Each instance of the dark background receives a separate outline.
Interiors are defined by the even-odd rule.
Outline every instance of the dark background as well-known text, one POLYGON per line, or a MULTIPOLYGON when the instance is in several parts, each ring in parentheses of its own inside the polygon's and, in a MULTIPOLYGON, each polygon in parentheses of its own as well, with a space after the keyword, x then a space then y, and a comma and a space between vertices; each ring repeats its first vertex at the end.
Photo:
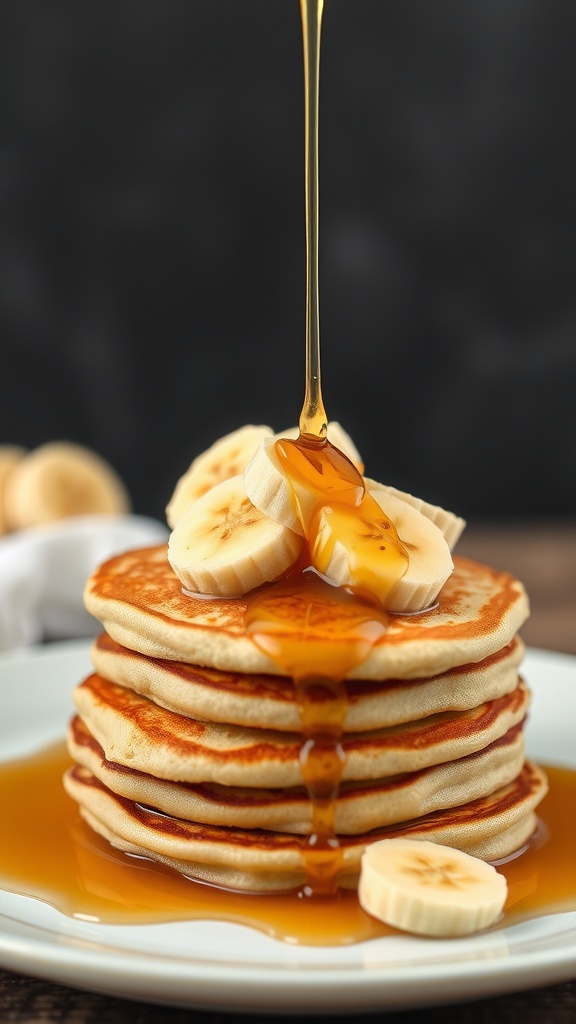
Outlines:
MULTIPOLYGON (((199 450, 246 421, 283 428, 298 421, 304 386, 304 318, 303 77, 299 0, 1 0, 0 28, 0 441, 28 445, 63 438, 91 445, 112 462, 128 484, 137 511, 162 517, 176 480, 199 450)), ((326 0, 321 74, 321 314, 324 398, 328 414, 348 428, 365 458, 369 475, 442 503, 470 519, 576 515, 576 59, 576 3, 568 0, 326 0)))

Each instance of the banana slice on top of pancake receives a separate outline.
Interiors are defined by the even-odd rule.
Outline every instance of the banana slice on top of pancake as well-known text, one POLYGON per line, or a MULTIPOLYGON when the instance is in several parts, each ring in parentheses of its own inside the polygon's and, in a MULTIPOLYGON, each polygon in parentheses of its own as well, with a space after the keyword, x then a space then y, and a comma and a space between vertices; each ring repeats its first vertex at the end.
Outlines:
MULTIPOLYGON (((244 477, 247 493, 253 504, 267 515, 297 532, 303 532, 296 513, 289 483, 277 453, 276 442, 282 438, 295 439, 299 436, 297 428, 261 440, 244 470, 244 477)), ((374 497, 383 510, 387 512, 386 501, 389 496, 411 506, 432 522, 442 533, 450 550, 453 550, 465 527, 466 523, 464 519, 445 509, 389 485, 364 477, 366 492, 374 497)), ((358 471, 362 472, 363 463, 352 440, 339 424, 333 423, 328 426, 328 440, 349 458, 358 471), (332 437, 330 432, 331 426, 334 430, 332 437)))
MULTIPOLYGON (((179 520, 169 539, 168 558, 176 574, 187 589, 193 592, 226 597, 242 596, 261 584, 279 579, 296 563, 304 548, 304 537, 266 515, 255 507, 246 494, 243 478, 240 474, 217 485, 196 501, 179 520)), ((409 551, 409 562, 405 573, 387 594, 384 606, 393 611, 417 611, 431 605, 453 568, 450 552, 440 530, 417 510, 397 499, 390 498, 392 521, 396 524, 401 541, 409 551)), ((333 584, 347 586, 354 583, 354 572, 350 562, 350 548, 336 541, 324 573, 333 584)), ((362 531, 362 520, 355 521, 352 514, 348 529, 362 531)))
POLYGON ((406 492, 399 490, 392 486, 379 483, 369 478, 364 478, 364 482, 367 492, 373 496, 385 510, 388 497, 397 499, 415 508, 440 529, 451 551, 453 550, 466 525, 465 520, 440 506, 436 506, 406 492))
POLYGON ((239 597, 266 582, 272 582, 288 571, 298 558, 303 548, 303 538, 262 513, 251 502, 246 493, 242 475, 237 475, 219 483, 195 501, 178 521, 169 538, 168 558, 176 574, 187 589, 193 592, 223 597, 239 597))
MULTIPOLYGON (((307 516, 317 501, 317 495, 312 491, 294 489, 297 495, 296 503, 293 491, 293 481, 289 480, 282 466, 282 455, 289 450, 289 445, 282 445, 283 441, 291 442, 298 439, 299 432, 296 427, 285 432, 263 439, 255 451, 244 471, 244 478, 247 494, 254 505, 267 515, 291 529, 304 534, 302 518, 307 516)), ((357 449, 347 432, 336 421, 328 424, 327 439, 352 465, 359 475, 363 469, 363 463, 357 449)), ((331 493, 326 490, 326 501, 330 501, 331 493)))
MULTIPOLYGON (((365 588, 378 597, 389 612, 419 612, 432 605, 453 569, 447 532, 454 543, 465 523, 453 514, 371 481, 364 506, 369 504, 371 520, 367 527, 366 518, 355 507, 338 504, 339 494, 327 491, 324 505, 313 488, 300 487, 287 475, 282 438, 299 433, 296 427, 275 436, 269 427, 247 426, 224 437, 195 460, 179 482, 166 512, 173 531, 169 545, 169 562, 189 591, 225 597, 241 596, 263 583, 279 579, 291 569, 309 542, 311 564, 334 585, 365 588), (309 528, 312 517, 314 521, 313 536, 309 528), (233 480, 225 489, 221 484, 233 480)), ((328 426, 328 437, 338 443, 362 491, 362 460, 349 434, 335 421, 328 426)), ((288 437, 284 449, 294 444, 288 437)))
POLYGON ((254 425, 248 424, 222 437, 194 459, 188 469, 179 479, 166 509, 167 524, 173 529, 179 519, 195 501, 220 482, 242 473, 258 446, 263 439, 273 435, 272 428, 264 425, 254 425))
POLYGON ((289 482, 283 471, 277 452, 276 444, 281 438, 273 436, 262 440, 244 471, 244 483, 248 497, 254 506, 267 516, 283 526, 303 536, 304 532, 293 501, 289 482))
MULTIPOLYGON (((385 502, 376 501, 384 513, 381 529, 377 517, 368 521, 359 516, 344 512, 345 522, 338 522, 335 541, 328 540, 331 545, 330 558, 322 569, 327 577, 335 584, 345 586, 366 580, 369 590, 381 597, 384 608, 393 612, 417 612, 429 608, 435 601, 439 592, 454 568, 449 548, 440 530, 418 510, 396 498, 388 495, 385 502), (394 525, 400 541, 409 556, 405 572, 390 584, 385 564, 382 570, 376 561, 381 548, 390 546, 387 536, 387 519, 394 525), (360 560, 355 558, 355 547, 366 556, 360 560), (346 533, 345 542, 337 538, 342 531, 342 525, 346 533)), ((318 545, 323 544, 323 531, 331 532, 330 519, 336 513, 328 506, 319 513, 318 545)))
MULTIPOLYGON (((399 612, 416 612, 431 606, 453 569, 450 550, 442 531, 422 509, 380 489, 374 488, 370 523, 354 508, 341 507, 327 494, 326 505, 316 515, 311 555, 313 564, 335 585, 344 586, 364 585, 379 597, 387 610, 399 612), (409 558, 405 570, 395 556, 390 522, 409 558), (388 552, 385 559, 379 557, 385 546, 388 552), (378 516, 378 507, 384 515, 378 516)), ((298 493, 296 502, 293 496, 294 481, 289 481, 282 467, 282 445, 277 446, 277 437, 262 440, 244 473, 247 494, 254 505, 287 528, 304 534, 303 519, 310 515, 317 498, 313 491, 298 493)), ((444 521, 449 522, 457 518, 446 511, 444 521)), ((434 508, 422 502, 426 509, 434 508)))

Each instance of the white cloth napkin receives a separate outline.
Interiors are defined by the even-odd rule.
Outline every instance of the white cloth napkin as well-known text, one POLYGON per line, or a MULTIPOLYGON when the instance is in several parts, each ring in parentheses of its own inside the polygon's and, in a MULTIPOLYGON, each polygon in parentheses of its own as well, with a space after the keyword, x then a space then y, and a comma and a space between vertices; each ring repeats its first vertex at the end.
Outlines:
POLYGON ((132 548, 149 546, 167 541, 169 532, 164 524, 152 518, 129 514, 114 516, 81 516, 62 520, 54 524, 16 532, 0 538, 0 651, 31 645, 41 641, 94 636, 103 628, 84 608, 82 595, 87 578, 97 565, 111 556, 132 548))

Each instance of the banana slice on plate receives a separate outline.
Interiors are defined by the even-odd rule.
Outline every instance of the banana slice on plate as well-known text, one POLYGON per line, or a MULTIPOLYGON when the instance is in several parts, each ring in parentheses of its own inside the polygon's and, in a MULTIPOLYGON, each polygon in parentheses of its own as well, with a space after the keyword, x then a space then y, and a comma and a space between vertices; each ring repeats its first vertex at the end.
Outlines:
POLYGON ((185 588, 193 592, 223 597, 239 597, 265 582, 271 582, 279 578, 293 566, 302 551, 303 541, 302 537, 266 516, 252 504, 246 493, 243 476, 239 474, 219 483, 197 499, 177 522, 169 538, 168 559, 185 588))
POLYGON ((130 511, 130 499, 124 484, 108 462, 90 449, 80 445, 63 441, 46 443, 31 451, 18 461, 6 480, 4 502, 6 520, 11 529, 25 529, 74 516, 88 514, 121 514, 130 511))
POLYGON ((272 427, 248 424, 222 437, 206 450, 194 459, 188 469, 179 479, 172 496, 166 508, 166 516, 169 527, 173 529, 179 519, 196 500, 221 481, 237 475, 244 470, 262 440, 273 435, 272 427))
POLYGON ((17 445, 6 445, 0 445, 0 535, 9 532, 10 528, 5 513, 5 496, 6 488, 9 477, 15 468, 27 453, 26 449, 17 445))
POLYGON ((360 904, 366 912, 393 927, 420 935, 432 937, 464 936, 485 928, 494 923, 502 913, 507 895, 507 883, 505 877, 489 864, 458 850, 428 841, 396 838, 378 841, 368 846, 362 856, 358 893, 360 904))
POLYGON ((388 485, 381 484, 369 478, 365 478, 364 482, 368 493, 375 497, 384 508, 385 506, 385 498, 389 495, 401 500, 415 508, 434 523, 442 532, 451 551, 453 550, 466 525, 466 520, 441 507, 429 503, 417 497, 388 485))

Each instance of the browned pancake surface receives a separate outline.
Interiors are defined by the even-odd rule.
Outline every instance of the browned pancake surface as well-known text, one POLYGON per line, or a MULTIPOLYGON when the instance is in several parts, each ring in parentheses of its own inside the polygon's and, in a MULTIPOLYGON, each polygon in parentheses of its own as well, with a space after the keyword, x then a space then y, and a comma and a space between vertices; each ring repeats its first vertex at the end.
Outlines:
MULTIPOLYGON (((114 794, 87 769, 76 765, 66 773, 64 781, 67 791, 79 804, 83 815, 90 825, 121 849, 156 859, 190 875, 220 884, 260 891, 299 885, 305 878, 306 837, 292 834, 205 825, 168 817, 114 794)), ((397 836, 427 839, 455 847, 485 859, 496 860, 511 854, 528 840, 536 825, 534 811, 546 791, 546 779, 537 766, 527 762, 517 779, 490 795, 461 806, 438 811, 401 824, 373 830, 364 835, 341 837, 344 864, 340 882, 355 885, 362 852, 368 843, 397 836)))
MULTIPOLYGON (((139 769, 159 778, 195 782, 217 782, 225 785, 282 787, 302 784, 301 741, 296 734, 202 722, 167 711, 146 698, 93 674, 74 690, 73 698, 79 713, 110 759, 139 769)), ((447 712, 429 716, 422 720, 368 732, 345 734, 342 745, 346 758, 343 779, 372 779, 450 761, 485 747, 525 718, 530 694, 522 682, 513 692, 464 712, 447 712)))
MULTIPOLYGON (((247 606, 245 599, 210 599, 186 595, 167 560, 165 546, 124 553, 104 563, 92 575, 85 588, 85 605, 118 643, 148 655, 236 671, 280 674, 276 666, 261 652, 247 635, 244 620, 247 606)), ((508 645, 528 614, 528 602, 522 585, 510 575, 462 558, 455 558, 455 570, 440 593, 437 609, 414 616, 392 615, 390 626, 363 664, 350 674, 357 678, 375 679, 424 677, 456 666, 479 661, 508 645)))
MULTIPOLYGON (((290 679, 280 676, 225 671, 166 659, 152 658, 123 647, 104 633, 93 644, 91 658, 97 673, 110 681, 134 690, 170 710, 204 720, 241 725, 266 727, 300 732, 301 722, 295 687, 290 679)), ((525 649, 517 636, 509 645, 480 662, 451 669, 442 674, 425 679, 401 680, 346 680, 344 687, 346 698, 345 731, 364 731, 409 721, 442 711, 467 709, 510 692, 517 686, 519 666, 525 649)), ((332 698, 324 688, 318 688, 309 697, 321 719, 323 702, 332 698)))
MULTIPOLYGON (((309 834, 312 822, 311 806, 304 787, 291 787, 282 789, 233 787, 209 783, 194 784, 161 780, 133 768, 108 759, 100 745, 80 718, 76 717, 70 725, 68 736, 69 751, 75 761, 89 770, 112 792, 142 805, 185 820, 212 824, 309 834)), ((483 750, 448 763, 414 772, 363 782, 349 782, 342 785, 335 804, 335 829, 338 834, 357 834, 485 796, 513 780, 522 769, 524 754, 522 727, 519 723, 483 750)))

